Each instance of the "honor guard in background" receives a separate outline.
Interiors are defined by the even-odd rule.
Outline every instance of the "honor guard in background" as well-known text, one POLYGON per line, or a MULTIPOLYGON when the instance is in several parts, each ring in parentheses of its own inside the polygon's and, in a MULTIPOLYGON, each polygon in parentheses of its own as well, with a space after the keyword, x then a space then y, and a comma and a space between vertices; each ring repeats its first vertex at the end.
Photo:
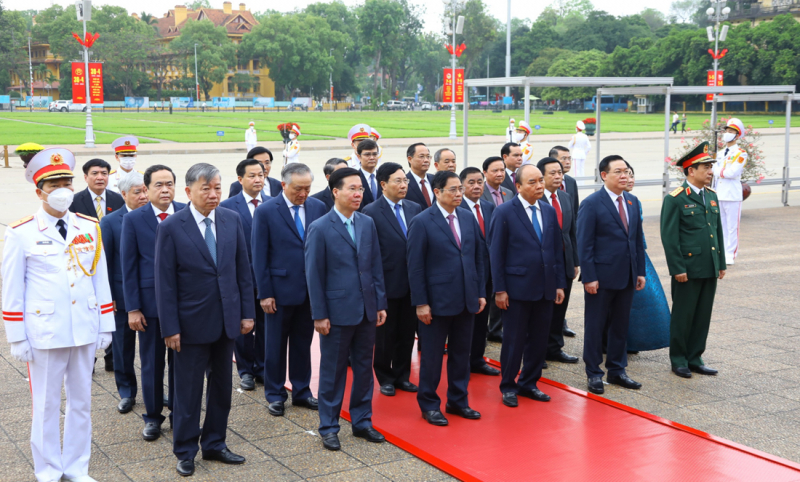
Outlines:
POLYGON ((747 153, 737 145, 737 141, 742 137, 745 131, 742 122, 736 118, 731 118, 728 122, 723 136, 724 148, 717 152, 716 163, 713 168, 714 179, 713 184, 719 201, 722 226, 725 237, 725 245, 720 247, 725 250, 726 265, 733 265, 738 251, 738 234, 743 196, 741 177, 745 165, 747 161, 747 153))
MULTIPOLYGON (((377 143, 381 137, 381 136, 378 131, 371 127, 370 132, 370 138, 377 143)), ((380 162, 382 155, 382 149, 379 145, 378 148, 378 162, 380 162)))
POLYGON ((686 181, 663 200, 661 216, 661 237, 671 278, 671 290, 673 301, 670 328, 670 356, 673 372, 680 377, 691 378, 691 372, 706 375, 715 375, 718 371, 705 366, 701 357, 705 350, 717 281, 725 276, 726 261, 723 249, 725 235, 720 203, 714 190, 706 187, 712 177, 712 164, 716 161, 708 155, 709 147, 708 142, 703 142, 677 162, 684 170, 686 181))
POLYGON ((4 324, 12 358, 28 363, 32 400, 31 446, 36 479, 41 482, 58 480, 88 482, 94 481, 88 474, 91 445, 91 404, 92 374, 95 351, 109 346, 115 328, 113 306, 99 225, 96 219, 68 211, 73 195, 72 181, 75 158, 69 150, 51 147, 36 154, 26 168, 26 179, 36 186, 36 193, 44 204, 36 213, 11 224, 5 233, 2 268, 3 286, 2 295, 4 324), (61 396, 64 386, 66 391, 63 449, 60 438, 61 396))
POLYGON ((133 172, 137 158, 137 149, 139 142, 137 138, 132 136, 127 136, 116 139, 111 145, 115 152, 115 157, 119 164, 120 170, 114 169, 110 171, 109 176, 107 189, 119 193, 118 185, 121 178, 128 173, 133 172))
MULTIPOLYGON (((573 135, 568 144, 567 147, 571 152, 571 156, 573 161, 574 168, 573 177, 580 177, 584 176, 584 167, 586 159, 591 148, 591 145, 587 135, 582 132, 585 130, 585 124, 581 121, 577 121, 576 126, 576 134, 573 135)), ((578 183, 583 184, 580 180, 578 183)))
POLYGON ((531 132, 530 125, 525 121, 521 121, 512 136, 513 141, 519 144, 522 150, 523 165, 528 164, 534 164, 537 162, 533 160, 533 148, 529 141, 529 136, 531 132))
POLYGON ((511 118, 509 121, 509 125, 506 129, 506 142, 514 142, 513 139, 513 135, 516 130, 515 125, 515 119, 511 118))
POLYGON ((248 128, 245 133, 245 137, 246 149, 249 151, 256 147, 257 143, 257 136, 256 131, 254 126, 254 122, 250 121, 248 128))
POLYGON ((366 124, 357 124, 350 129, 348 136, 353 152, 350 156, 343 158, 347 162, 349 167, 356 169, 360 169, 360 162, 356 152, 358 144, 361 141, 369 138, 372 131, 371 127, 366 124))
POLYGON ((300 148, 298 138, 301 133, 298 125, 293 123, 291 130, 289 134, 290 142, 285 145, 284 155, 286 164, 300 162, 299 158, 300 148))

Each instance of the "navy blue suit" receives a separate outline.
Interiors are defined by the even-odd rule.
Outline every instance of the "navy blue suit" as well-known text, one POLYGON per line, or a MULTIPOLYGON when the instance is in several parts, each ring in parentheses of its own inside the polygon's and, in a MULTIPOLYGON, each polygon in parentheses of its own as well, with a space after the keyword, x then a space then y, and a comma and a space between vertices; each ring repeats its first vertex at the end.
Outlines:
POLYGON ((484 258, 485 252, 484 244, 477 221, 470 212, 458 207, 454 212, 458 219, 461 232, 460 249, 438 205, 433 205, 415 217, 409 228, 407 255, 412 306, 430 305, 432 320, 430 324, 419 323, 421 360, 419 389, 417 397, 422 412, 440 410, 441 401, 436 391, 440 381, 443 358, 442 354, 447 340, 448 354, 447 370, 448 374, 447 402, 458 408, 468 408, 468 386, 470 374, 469 358, 472 338, 474 315, 480 310, 479 298, 485 298, 484 258))
POLYGON ((626 232, 620 216, 619 209, 611 199, 606 189, 602 188, 585 199, 580 206, 577 221, 577 233, 578 255, 581 267, 581 279, 584 284, 599 281, 598 292, 593 295, 585 292, 585 337, 583 358, 586 364, 587 377, 602 377, 604 373, 600 366, 602 359, 602 332, 607 328, 608 340, 606 366, 609 375, 618 376, 625 373, 627 362, 627 353, 626 349, 628 326, 634 290, 638 276, 645 276, 645 265, 642 228, 640 220, 640 205, 638 199, 630 193, 623 192, 623 207, 627 210, 628 228, 626 232))
MULTIPOLYGON (((419 184, 417 182, 410 171, 405 175, 409 180, 409 184, 406 199, 418 204, 423 210, 429 207, 425 200, 419 184)), ((434 175, 426 174, 426 185, 430 190, 431 193, 433 193, 432 183, 434 175)), ((430 194, 431 199, 430 200, 432 204, 435 204, 435 194, 430 194)))
POLYGON ((161 326, 161 333, 164 338, 180 334, 181 349, 174 356, 175 371, 173 452, 179 460, 195 459, 199 439, 204 451, 217 451, 225 449, 226 430, 231 405, 232 359, 234 340, 240 333, 242 319, 254 319, 254 291, 246 242, 240 218, 235 212, 221 207, 215 209, 216 245, 216 264, 193 215, 188 207, 164 220, 158 228, 156 244, 156 299, 161 326), (206 414, 201 433, 200 419, 205 377, 208 381, 206 414))
MULTIPOLYGON (((123 290, 127 312, 140 311, 144 315, 147 325, 138 335, 141 367, 141 375, 142 391, 146 412, 142 415, 145 422, 162 423, 165 417, 161 414, 163 408, 165 356, 169 359, 168 379, 169 383, 169 410, 173 409, 173 380, 172 351, 167 352, 166 346, 161 336, 160 321, 156 304, 155 283, 155 263, 156 233, 159 223, 151 203, 124 215, 121 233, 120 255, 123 278, 123 290)), ((182 203, 173 202, 173 210, 177 212, 186 206, 182 203)))
POLYGON ((326 187, 325 189, 311 196, 312 197, 323 202, 326 208, 326 212, 330 211, 334 205, 334 200, 330 188, 326 187))
POLYGON ((112 295, 115 305, 114 313, 116 330, 112 335, 115 380, 118 392, 121 398, 136 398, 138 387, 134 365, 136 342, 136 332, 129 328, 128 316, 124 300, 123 281, 120 246, 123 218, 128 212, 128 208, 124 207, 104 216, 100 223, 112 295))
MULTIPOLYGON (((264 312, 256 297, 254 306, 255 311, 254 328, 250 333, 238 336, 235 341, 234 351, 236 356, 237 370, 240 378, 246 374, 263 378, 265 341, 264 312)), ((241 220, 247 246, 248 257, 252 265, 251 236, 253 219, 244 196, 241 192, 236 195, 221 202, 220 206, 238 213, 241 220)), ((272 198, 266 197, 262 193, 259 197, 259 204, 272 198)))
MULTIPOLYGON (((265 188, 262 193, 272 197, 277 197, 283 190, 281 181, 267 176, 265 179, 265 188)), ((241 192, 243 188, 241 184, 237 179, 230 185, 228 198, 232 198, 241 192)))
POLYGON ((311 223, 325 215, 326 211, 323 203, 309 197, 304 204, 305 216, 304 238, 300 235, 284 196, 280 195, 271 199, 257 209, 253 220, 252 245, 257 247, 253 253, 253 261, 258 300, 275 298, 276 313, 267 313, 265 324, 265 361, 263 373, 266 399, 269 403, 288 400, 288 394, 284 386, 287 373, 287 345, 289 358, 289 379, 293 388, 293 397, 303 401, 312 396, 309 386, 311 375, 311 361, 310 348, 313 338, 314 328, 307 291, 304 254, 304 239, 311 223))
POLYGON ((319 404, 319 434, 338 433, 340 415, 346 381, 348 355, 351 361, 353 376, 350 400, 350 412, 354 431, 371 428, 373 383, 372 360, 378 311, 387 309, 387 303, 382 266, 379 240, 374 222, 369 216, 356 212, 350 217, 354 222, 354 241, 335 209, 310 225, 307 231, 305 258, 308 290, 313 320, 330 320, 330 333, 320 337, 319 404))
POLYGON ((372 203, 382 195, 382 190, 381 186, 376 177, 375 181, 377 193, 373 193, 371 189, 369 180, 361 169, 358 170, 364 190, 361 205, 360 203, 359 211, 362 212, 366 206, 372 203))
MULTIPOLYGON (((398 385, 409 381, 413 348, 418 320, 410 299, 410 291, 406 255, 407 235, 402 228, 396 214, 385 197, 381 196, 378 200, 366 207, 362 212, 373 219, 378 234, 387 299, 387 318, 385 324, 377 328, 373 368, 379 385, 398 385)), ((402 199, 401 204, 405 219, 406 231, 413 218, 421 212, 420 206, 412 201, 402 199)))
POLYGON ((566 285, 564 266, 562 233, 553 207, 544 202, 536 202, 541 210, 541 239, 536 233, 532 221, 530 208, 526 211, 519 196, 501 205, 495 209, 489 236, 492 276, 495 293, 507 292, 510 304, 503 316, 504 336, 500 359, 502 376, 500 391, 504 393, 535 389, 544 363, 553 308, 557 289, 564 289, 566 285), (521 374, 519 370, 524 358, 524 364, 521 374), (515 380, 519 373, 519 383, 515 380))

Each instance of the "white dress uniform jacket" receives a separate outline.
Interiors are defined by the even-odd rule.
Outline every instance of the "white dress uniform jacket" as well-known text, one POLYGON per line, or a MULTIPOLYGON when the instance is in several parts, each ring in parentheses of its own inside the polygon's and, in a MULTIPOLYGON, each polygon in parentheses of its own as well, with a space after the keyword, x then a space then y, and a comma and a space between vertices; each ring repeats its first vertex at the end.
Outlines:
POLYGON ((737 201, 741 202, 743 198, 741 179, 744 167, 747 161, 747 153, 736 145, 732 147, 721 149, 717 155, 717 162, 713 165, 714 179, 713 186, 716 192, 719 201, 737 201))
POLYGON ((533 148, 531 144, 526 141, 520 142, 520 146, 522 151, 522 158, 523 160, 522 165, 529 164, 534 164, 536 163, 533 158, 533 148))
POLYGON ((297 139, 293 139, 287 144, 284 153, 285 158, 286 156, 286 164, 300 162, 299 158, 300 148, 299 143, 297 139))
POLYGON ((245 139, 246 147, 248 151, 254 148, 257 144, 257 136, 255 128, 248 128, 245 133, 245 139))

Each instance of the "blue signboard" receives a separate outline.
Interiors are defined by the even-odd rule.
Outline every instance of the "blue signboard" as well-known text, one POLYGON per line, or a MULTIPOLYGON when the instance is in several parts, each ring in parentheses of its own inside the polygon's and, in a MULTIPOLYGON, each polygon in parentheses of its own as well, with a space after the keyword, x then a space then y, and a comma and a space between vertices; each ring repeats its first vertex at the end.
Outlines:
POLYGON ((509 96, 505 97, 503 97, 502 101, 503 105, 509 105, 513 104, 513 97, 509 96))
POLYGON ((768 121, 769 125, 773 125, 774 124, 774 120, 771 119, 768 121))
POLYGON ((260 106, 264 107, 271 108, 275 106, 275 101, 273 97, 254 97, 253 100, 253 106, 260 106))
POLYGON ((217 136, 224 136, 224 131, 217 131, 217 136))
POLYGON ((533 127, 537 130, 540 130, 541 126, 540 125, 536 125, 533 127))
POLYGON ((212 97, 212 106, 219 107, 234 107, 236 100, 234 97, 212 97))
POLYGON ((9 104, 10 102, 10 96, 8 95, 0 95, 0 104, 9 104))

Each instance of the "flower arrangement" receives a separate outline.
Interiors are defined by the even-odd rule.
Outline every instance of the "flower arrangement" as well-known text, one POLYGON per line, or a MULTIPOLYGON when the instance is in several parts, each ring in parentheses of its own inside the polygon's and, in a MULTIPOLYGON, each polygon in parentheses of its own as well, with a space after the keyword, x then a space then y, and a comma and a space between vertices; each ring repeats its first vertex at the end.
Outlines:
POLYGON ((585 124, 596 124, 596 118, 590 117, 591 118, 587 118, 582 121, 585 124))
POLYGON ((45 149, 41 145, 34 143, 29 142, 18 146, 15 150, 15 154, 20 156, 26 154, 35 154, 45 149))
MULTIPOLYGON (((752 125, 747 125, 744 134, 737 141, 737 145, 747 153, 747 159, 741 176, 742 181, 754 181, 758 184, 766 177, 773 174, 765 165, 763 152, 759 145, 761 134, 753 129, 752 125)), ((665 159, 673 173, 680 179, 684 178, 683 170, 676 162, 702 142, 708 142, 714 150, 714 133, 724 131, 729 118, 718 118, 716 129, 712 128, 710 120, 705 120, 701 129, 697 135, 691 138, 681 138, 682 145, 677 153, 673 156, 665 159)), ((722 136, 718 134, 716 150, 724 148, 722 136)), ((715 156, 716 152, 708 154, 715 156)))

